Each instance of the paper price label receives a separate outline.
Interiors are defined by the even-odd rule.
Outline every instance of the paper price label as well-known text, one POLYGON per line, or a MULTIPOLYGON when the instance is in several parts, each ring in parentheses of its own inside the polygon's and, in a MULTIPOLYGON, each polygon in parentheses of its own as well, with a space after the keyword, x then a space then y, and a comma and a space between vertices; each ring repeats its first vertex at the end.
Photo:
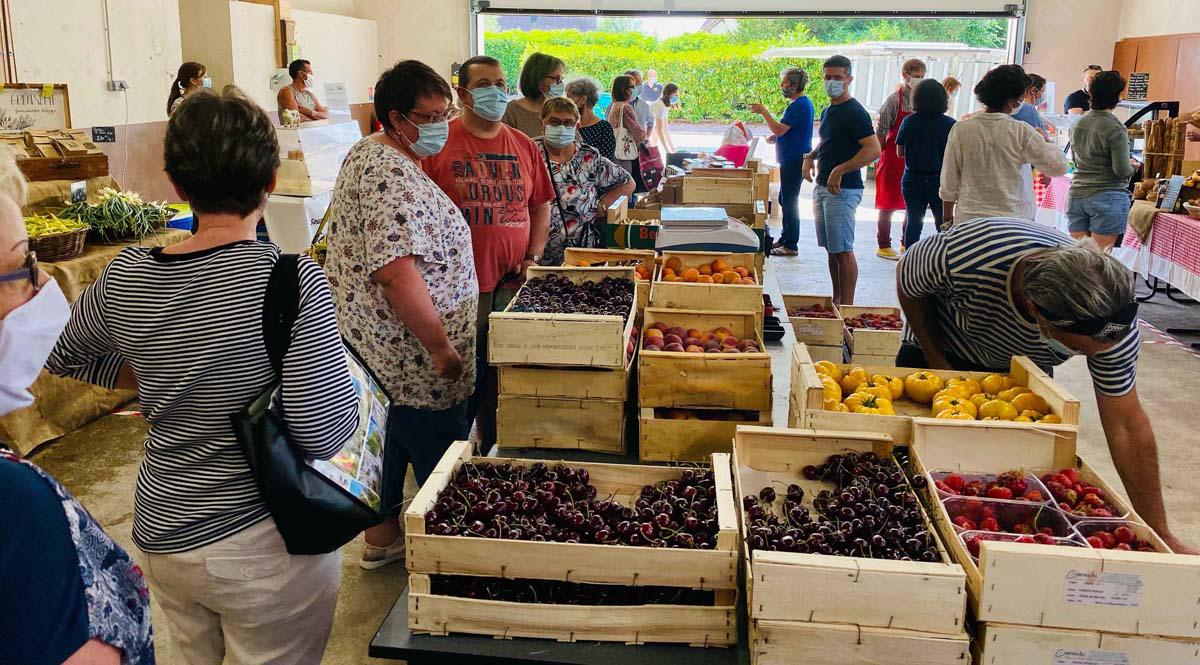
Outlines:
POLYGON ((1122 652, 1093 650, 1082 650, 1062 649, 1055 652, 1052 665, 1130 665, 1131 661, 1128 654, 1122 652))
POLYGON ((47 98, 52 97, 54 92, 54 88, 53 84, 43 84, 41 91, 42 96, 47 98))
POLYGON ((795 333, 797 337, 804 336, 816 337, 824 335, 824 330, 820 325, 812 324, 793 323, 795 333))
POLYGON ((1144 589, 1144 583, 1141 575, 1129 573, 1102 573, 1071 570, 1066 575, 1064 589, 1064 599, 1066 603, 1120 607, 1139 607, 1144 589))

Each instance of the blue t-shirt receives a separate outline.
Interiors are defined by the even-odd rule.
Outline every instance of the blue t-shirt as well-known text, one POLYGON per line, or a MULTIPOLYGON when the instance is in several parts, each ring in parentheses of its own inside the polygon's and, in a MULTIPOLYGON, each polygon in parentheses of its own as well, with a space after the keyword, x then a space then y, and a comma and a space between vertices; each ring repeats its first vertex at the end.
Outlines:
POLYGON ((779 121, 789 126, 789 131, 776 139, 777 161, 782 164, 800 160, 812 150, 812 139, 815 110, 811 101, 805 94, 792 100, 779 121))
POLYGON ((1017 120, 1027 123, 1036 130, 1043 130, 1044 126, 1040 115, 1035 107, 1027 102, 1023 102, 1017 111, 1012 117, 1017 120))
POLYGON ((90 639, 88 607, 76 549, 62 504, 53 488, 31 468, 0 458, 0 569, 0 656, 0 663, 20 663, 24 665, 59 665, 90 639))
MULTIPOLYGON (((836 105, 831 105, 822 113, 819 128, 820 144, 817 150, 818 168, 817 185, 826 186, 830 172, 837 166, 853 158, 861 148, 860 141, 875 134, 870 115, 856 99, 851 98, 847 101, 836 105)), ((860 189, 864 187, 860 168, 842 175, 841 187, 845 189, 860 189)))
POLYGON ((921 175, 939 175, 942 167, 943 158, 951 128, 955 123, 954 119, 942 113, 936 112, 918 112, 905 117, 897 133, 896 144, 905 148, 906 170, 921 175))

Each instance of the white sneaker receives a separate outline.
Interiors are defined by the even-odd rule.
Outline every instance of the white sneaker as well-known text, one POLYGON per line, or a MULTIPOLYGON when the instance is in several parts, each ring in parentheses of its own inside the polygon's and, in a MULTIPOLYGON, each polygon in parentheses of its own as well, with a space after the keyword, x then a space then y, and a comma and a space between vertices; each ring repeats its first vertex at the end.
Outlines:
POLYGON ((360 563, 360 567, 365 570, 374 570, 405 558, 405 549, 404 536, 399 536, 395 542, 388 546, 384 547, 375 546, 365 543, 360 563))

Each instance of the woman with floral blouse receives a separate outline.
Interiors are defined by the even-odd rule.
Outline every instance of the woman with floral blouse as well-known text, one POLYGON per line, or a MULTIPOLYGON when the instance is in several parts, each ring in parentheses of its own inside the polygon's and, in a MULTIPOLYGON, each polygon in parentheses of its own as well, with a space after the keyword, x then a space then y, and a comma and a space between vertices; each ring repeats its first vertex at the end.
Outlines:
MULTIPOLYGON (((387 460, 384 495, 401 496, 407 464, 412 463, 418 485, 424 483, 451 442, 468 438, 471 421, 466 402, 474 390, 478 289, 469 227, 453 201, 423 172, 420 161, 440 152, 446 141, 452 94, 447 82, 426 64, 408 59, 385 72, 376 84, 374 106, 384 129, 359 141, 347 155, 335 185, 326 270, 334 296, 342 335, 380 381, 393 403, 387 419, 385 449, 387 460)), ((372 570, 404 557, 404 542, 398 517, 403 506, 399 503, 391 508, 392 519, 368 530, 361 566, 372 570)))
POLYGON ((555 191, 555 199, 551 204, 551 217, 549 238, 541 260, 541 265, 561 265, 565 247, 604 248, 604 219, 607 208, 620 197, 633 194, 634 182, 628 172, 600 154, 597 148, 579 141, 577 130, 580 116, 576 105, 567 98, 555 98, 546 102, 541 113, 543 136, 534 139, 546 162, 555 191))

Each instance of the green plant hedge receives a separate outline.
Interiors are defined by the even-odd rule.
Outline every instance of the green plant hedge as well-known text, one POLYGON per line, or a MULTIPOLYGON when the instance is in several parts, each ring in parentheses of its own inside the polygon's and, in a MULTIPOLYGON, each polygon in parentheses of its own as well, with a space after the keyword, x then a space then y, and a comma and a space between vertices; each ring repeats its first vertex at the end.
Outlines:
POLYGON ((500 60, 510 81, 518 79, 520 63, 532 53, 541 52, 561 57, 567 65, 567 80, 583 75, 597 78, 605 90, 610 89, 613 78, 632 68, 657 70, 660 83, 672 82, 680 87, 682 108, 672 111, 672 118, 699 121, 761 120, 759 115, 733 109, 736 103, 762 102, 778 116, 787 104, 779 91, 779 75, 786 67, 803 67, 810 75, 808 94, 819 111, 829 104, 820 79, 820 61, 808 59, 759 59, 759 54, 774 46, 803 44, 806 38, 798 33, 793 40, 731 44, 721 35, 687 35, 658 42, 654 38, 628 33, 581 33, 571 30, 532 32, 510 31, 485 34, 485 53, 500 60))

